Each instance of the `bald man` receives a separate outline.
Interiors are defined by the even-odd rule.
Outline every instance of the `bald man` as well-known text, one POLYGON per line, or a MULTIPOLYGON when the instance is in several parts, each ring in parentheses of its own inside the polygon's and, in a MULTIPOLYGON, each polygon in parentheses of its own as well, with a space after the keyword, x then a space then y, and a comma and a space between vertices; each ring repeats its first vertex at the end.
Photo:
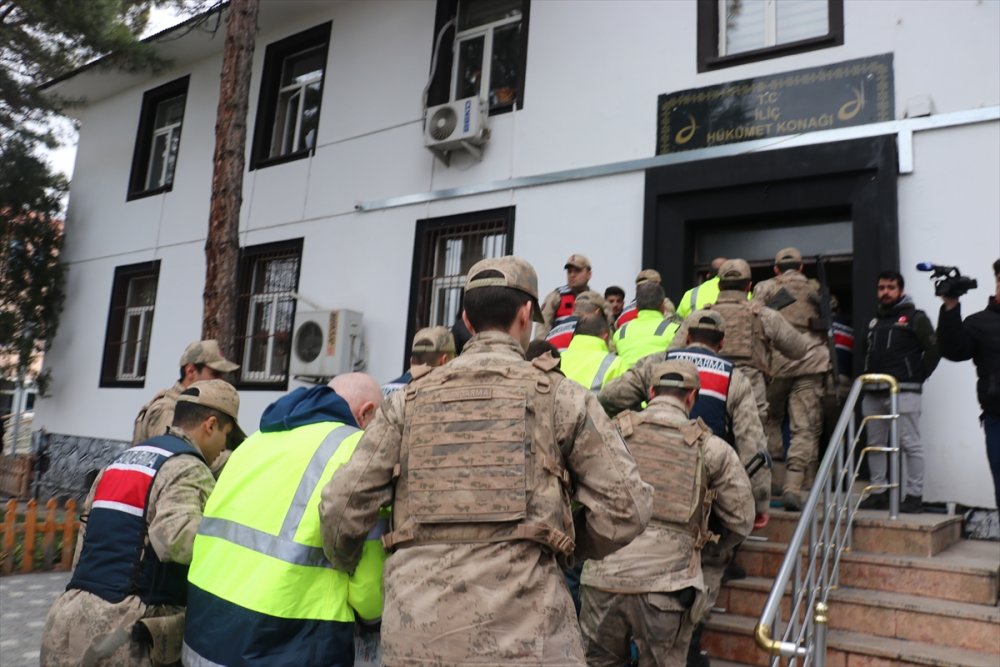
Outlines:
POLYGON ((326 665, 353 665, 355 622, 375 628, 382 611, 382 567, 385 557, 377 525, 368 536, 358 567, 350 574, 333 569, 323 555, 318 510, 320 491, 338 468, 350 459, 365 427, 373 418, 383 398, 379 385, 367 374, 353 373, 335 377, 328 385, 297 389, 269 406, 261 417, 261 428, 233 453, 211 496, 197 537, 190 571, 183 655, 185 665, 235 664, 315 665, 320 655, 326 665))

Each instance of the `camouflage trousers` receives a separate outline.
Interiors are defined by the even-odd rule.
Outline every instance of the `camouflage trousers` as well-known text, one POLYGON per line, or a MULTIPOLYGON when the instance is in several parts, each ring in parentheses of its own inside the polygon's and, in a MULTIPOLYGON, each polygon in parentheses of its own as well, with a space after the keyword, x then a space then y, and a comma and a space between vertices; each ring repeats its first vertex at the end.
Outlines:
POLYGON ((110 603, 95 595, 85 591, 75 589, 64 592, 54 603, 48 615, 42 638, 40 661, 41 667, 67 667, 71 665, 83 667, 147 667, 161 664, 150 655, 149 646, 133 639, 133 627, 140 619, 172 615, 182 611, 182 607, 160 606, 149 607, 135 596, 129 596, 119 603, 110 603))
POLYGON ((774 458, 786 460, 786 469, 805 473, 817 458, 819 442, 823 424, 821 401, 823 393, 823 374, 810 374, 801 376, 773 378, 767 390, 769 414, 766 426, 769 451, 774 458), (787 456, 783 455, 783 441, 781 429, 786 413, 789 417, 791 437, 787 456))
POLYGON ((583 585, 581 594, 582 604, 580 621, 585 647, 588 667, 620 667, 631 663, 631 651, 633 641, 638 651, 638 667, 684 667, 693 627, 688 611, 675 594, 662 593, 621 594, 608 592, 583 585))

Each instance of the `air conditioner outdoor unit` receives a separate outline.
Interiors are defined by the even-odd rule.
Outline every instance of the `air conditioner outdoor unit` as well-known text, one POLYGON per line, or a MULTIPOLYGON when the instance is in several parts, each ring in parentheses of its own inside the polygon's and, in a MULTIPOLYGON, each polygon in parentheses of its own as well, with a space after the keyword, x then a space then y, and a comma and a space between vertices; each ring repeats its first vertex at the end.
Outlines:
POLYGON ((485 101, 476 96, 453 101, 426 109, 424 130, 425 146, 441 156, 455 150, 465 150, 474 155, 477 159, 481 158, 481 146, 489 139, 488 118, 488 111, 485 101))
POLYGON ((350 310, 322 311, 296 311, 290 368, 292 376, 303 376, 313 378, 326 378, 363 369, 366 365, 365 350, 362 334, 362 313, 350 310))

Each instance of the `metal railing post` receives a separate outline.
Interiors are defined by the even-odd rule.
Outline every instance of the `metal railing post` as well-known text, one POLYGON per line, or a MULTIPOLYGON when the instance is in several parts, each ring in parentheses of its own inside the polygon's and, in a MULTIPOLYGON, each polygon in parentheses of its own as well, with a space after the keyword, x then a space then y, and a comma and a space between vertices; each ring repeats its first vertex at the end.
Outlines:
MULTIPOLYGON (((881 374, 865 374, 856 379, 847 397, 825 455, 818 469, 812 489, 806 500, 784 557, 755 628, 757 645, 772 655, 790 659, 789 664, 825 665, 829 609, 827 602, 831 590, 839 585, 839 565, 842 552, 851 549, 853 522, 857 509, 851 496, 860 464, 855 463, 854 456, 866 425, 876 420, 890 420, 890 441, 886 447, 864 447, 863 452, 877 451, 890 454, 890 518, 898 518, 901 483, 898 432, 898 383, 893 376, 881 374), (858 429, 853 415, 863 389, 871 384, 889 386, 891 414, 866 416, 858 429), (791 587, 790 613, 782 631, 781 626, 781 606, 785 591, 791 587)), ((771 665, 781 663, 772 657, 771 665)))
POLYGON ((819 667, 824 667, 825 663, 827 639, 828 613, 829 609, 827 604, 822 601, 818 601, 815 606, 814 624, 815 636, 813 660, 813 664, 819 667))
MULTIPOLYGON (((903 485, 901 478, 901 458, 898 428, 898 419, 890 419, 889 444, 890 449, 889 456, 889 476, 890 482, 889 495, 889 519, 894 520, 899 518, 900 504, 900 496, 903 485)), ((892 415, 898 415, 898 385, 892 384, 890 391, 890 410, 892 415)))

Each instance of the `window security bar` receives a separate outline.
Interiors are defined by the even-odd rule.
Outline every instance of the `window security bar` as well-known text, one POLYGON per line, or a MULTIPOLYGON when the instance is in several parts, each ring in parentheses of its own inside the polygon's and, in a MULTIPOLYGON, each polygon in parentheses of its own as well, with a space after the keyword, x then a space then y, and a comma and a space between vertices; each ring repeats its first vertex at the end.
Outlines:
POLYGON ((854 462, 854 454, 867 425, 878 420, 890 420, 889 447, 865 447, 861 455, 876 451, 889 452, 889 483, 878 487, 889 489, 889 519, 898 520, 900 501, 900 453, 898 431, 898 382, 892 375, 866 373, 856 379, 848 396, 779 570, 755 628, 755 638, 758 646, 772 655, 770 666, 777 667, 782 657, 789 658, 789 667, 825 666, 829 593, 839 585, 839 565, 842 552, 850 549, 852 526, 862 498, 875 487, 869 485, 855 501, 851 492, 862 461, 854 462), (869 384, 883 390, 887 384, 890 397, 890 410, 887 414, 864 417, 858 429, 855 423, 855 408, 862 392, 869 384), (791 596, 789 617, 782 629, 781 602, 790 585, 791 596))

